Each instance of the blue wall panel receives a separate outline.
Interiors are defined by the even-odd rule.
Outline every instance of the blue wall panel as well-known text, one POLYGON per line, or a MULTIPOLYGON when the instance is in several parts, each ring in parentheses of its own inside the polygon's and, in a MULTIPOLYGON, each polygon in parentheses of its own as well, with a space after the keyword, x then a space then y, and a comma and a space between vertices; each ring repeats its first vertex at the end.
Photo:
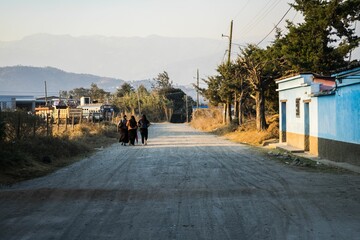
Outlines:
POLYGON ((360 144, 360 84, 354 85, 338 88, 336 95, 324 96, 318 98, 318 103, 319 119, 318 123, 319 137, 331 140, 354 143, 360 144))

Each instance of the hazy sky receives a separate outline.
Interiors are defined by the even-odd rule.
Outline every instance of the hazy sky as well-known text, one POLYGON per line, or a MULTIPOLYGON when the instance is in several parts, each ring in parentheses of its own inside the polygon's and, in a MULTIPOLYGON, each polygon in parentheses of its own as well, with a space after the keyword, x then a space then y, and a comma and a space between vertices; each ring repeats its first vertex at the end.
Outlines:
MULTIPOLYGON (((234 19, 233 40, 234 44, 259 43, 274 27, 289 9, 289 3, 293 0, 182 0, 0 0, 0 41, 8 41, 19 40, 26 36, 39 33, 60 34, 68 34, 75 37, 87 35, 97 35, 123 37, 146 37, 150 35, 158 35, 166 37, 180 37, 191 38, 195 37, 215 39, 224 42, 224 52, 229 39, 220 37, 222 34, 229 35, 230 21, 234 19)), ((284 28, 286 19, 297 23, 302 21, 302 16, 292 8, 278 27, 284 28)), ((264 47, 273 40, 274 32, 264 40, 260 46, 264 47)), ((353 58, 360 58, 360 47, 353 54, 353 58)), ((207 68, 215 69, 214 63, 208 63, 212 65, 207 68)), ((219 54, 218 59, 222 60, 224 54, 219 54)), ((360 23, 356 32, 360 35, 360 23)), ((234 55, 239 48, 233 47, 234 55)), ((122 77, 123 73, 119 73, 116 77, 122 77)), ((101 75, 109 76, 108 72, 101 75)), ((211 73, 201 72, 206 75, 211 73)), ((149 77, 155 74, 151 73, 149 77)))
MULTIPOLYGON (((25 36, 37 33, 68 34, 73 36, 90 35, 98 35, 128 37, 136 36, 143 37, 154 34, 169 37, 200 37, 216 39, 220 39, 222 34, 228 34, 230 21, 234 19, 234 38, 241 42, 260 41, 274 26, 289 8, 288 0, 175 0, 0 0, 0 40, 4 41, 21 39, 25 36)), ((292 10, 287 15, 288 19, 300 20, 301 16, 292 10)), ((271 40, 271 36, 267 40, 271 40)))

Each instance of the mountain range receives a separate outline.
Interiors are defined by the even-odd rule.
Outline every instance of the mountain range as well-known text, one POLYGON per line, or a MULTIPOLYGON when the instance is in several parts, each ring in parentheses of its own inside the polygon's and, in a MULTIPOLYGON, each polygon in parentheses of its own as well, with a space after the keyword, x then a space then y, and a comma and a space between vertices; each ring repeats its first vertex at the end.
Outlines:
POLYGON ((81 87, 86 88, 90 88, 91 83, 96 83, 101 88, 112 93, 113 92, 126 81, 119 79, 104 77, 88 74, 81 74, 71 73, 52 67, 41 67, 19 66, 12 66, 10 67, 0 67, 0 85, 1 87, 0 94, 5 95, 36 95, 34 96, 44 95, 45 89, 45 80, 46 83, 48 94, 55 95, 61 90, 66 90, 66 91, 81 87))
POLYGON ((50 66, 69 72, 78 73, 85 73, 130 81, 133 80, 152 79, 164 71, 167 71, 172 81, 177 84, 182 85, 190 84, 195 82, 196 70, 200 68, 200 76, 204 77, 213 75, 217 66, 223 59, 224 53, 227 48, 227 40, 223 39, 216 40, 201 38, 177 38, 163 37, 154 35, 147 37, 120 37, 86 36, 75 37, 68 35, 34 34, 15 41, 0 41, 0 66, 14 66, 18 65, 39 67, 50 66))
MULTIPOLYGON (((57 96, 60 91, 68 91, 77 88, 90 88, 91 84, 94 83, 100 88, 112 93, 116 92, 116 89, 126 82, 133 86, 135 89, 141 85, 145 86, 149 91, 154 84, 154 80, 149 79, 133 81, 126 81, 119 79, 99 76, 88 74, 80 74, 67 72, 53 67, 42 67, 20 66, 9 66, 7 67, 0 67, 0 95, 28 95, 40 97, 45 96, 45 83, 46 81, 47 94, 57 96)), ((179 88, 195 100, 196 98, 196 92, 193 86, 189 85, 176 85, 173 87, 179 88)), ((201 97, 201 102, 204 102, 201 97)))

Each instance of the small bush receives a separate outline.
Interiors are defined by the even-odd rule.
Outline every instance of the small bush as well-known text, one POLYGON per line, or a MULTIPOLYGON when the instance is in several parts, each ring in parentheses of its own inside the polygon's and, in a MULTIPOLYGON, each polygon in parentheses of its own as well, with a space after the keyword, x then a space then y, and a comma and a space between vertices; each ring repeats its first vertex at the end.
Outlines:
POLYGON ((197 109, 197 110, 193 112, 193 116, 190 124, 191 124, 192 127, 205 131, 211 131, 220 127, 221 126, 223 126, 222 121, 222 116, 221 109, 215 108, 211 108, 209 109, 197 109))

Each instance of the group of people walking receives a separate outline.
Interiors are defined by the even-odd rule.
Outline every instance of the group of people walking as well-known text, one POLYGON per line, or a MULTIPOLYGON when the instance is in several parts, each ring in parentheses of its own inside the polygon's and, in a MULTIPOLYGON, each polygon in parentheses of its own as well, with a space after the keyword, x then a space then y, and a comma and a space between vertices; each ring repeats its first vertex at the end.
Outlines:
POLYGON ((131 116, 129 121, 128 119, 127 121, 127 117, 128 116, 124 115, 122 120, 119 121, 118 125, 118 129, 120 133, 119 143, 120 141, 122 145, 127 146, 125 145, 129 143, 129 145, 135 145, 135 140, 137 140, 137 133, 138 129, 139 129, 141 136, 141 141, 143 145, 147 145, 148 133, 148 127, 150 126, 150 122, 147 120, 146 115, 142 115, 141 119, 137 122, 134 116, 131 116))

